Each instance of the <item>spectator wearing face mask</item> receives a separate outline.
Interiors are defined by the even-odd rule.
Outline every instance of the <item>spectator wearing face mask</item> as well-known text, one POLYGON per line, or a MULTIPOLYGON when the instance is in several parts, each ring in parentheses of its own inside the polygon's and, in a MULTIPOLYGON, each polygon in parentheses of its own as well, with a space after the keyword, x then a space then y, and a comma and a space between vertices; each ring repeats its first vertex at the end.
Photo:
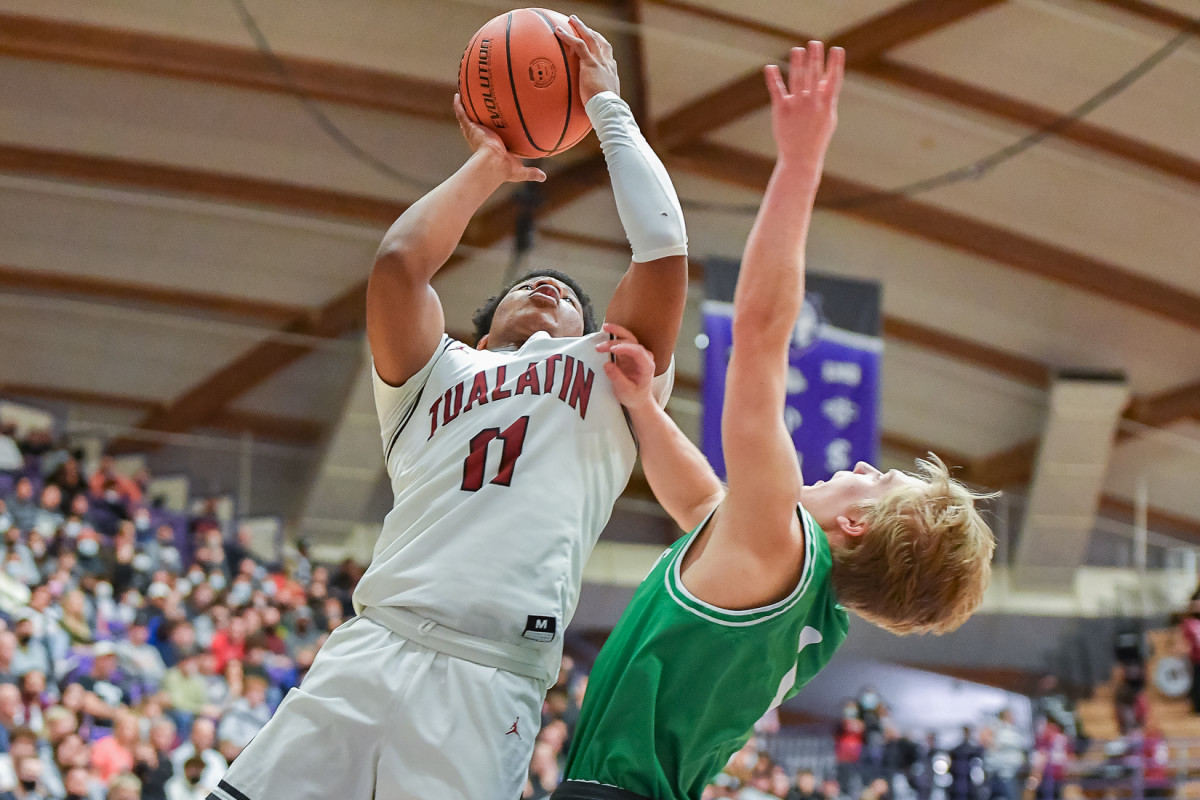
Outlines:
POLYGON ((149 643, 148 619, 144 616, 139 616, 129 627, 126 633, 127 638, 118 642, 116 646, 118 661, 124 671, 136 682, 144 687, 148 693, 153 693, 160 686, 166 671, 166 666, 159 651, 149 643))
MULTIPOLYGON (((168 524, 160 524, 155 531, 154 538, 144 546, 144 551, 151 561, 149 571, 167 570, 172 573, 179 573, 182 568, 182 560, 176 544, 176 536, 173 527, 168 524)), ((189 575, 194 585, 198 580, 189 575)))
POLYGON ((37 564, 23 538, 22 530, 12 527, 7 530, 4 537, 3 555, 5 570, 10 577, 26 585, 32 585, 38 582, 39 573, 37 564))
POLYGON ((234 755, 241 752, 250 741, 269 722, 272 712, 266 701, 268 682, 264 677, 257 675, 248 675, 245 680, 244 696, 235 700, 223 716, 217 731, 218 738, 222 745, 230 745, 234 755))
POLYGON ((172 760, 177 774, 184 774, 187 761, 198 756, 205 766, 200 781, 210 792, 228 769, 228 762, 215 748, 215 726, 212 720, 207 718, 200 718, 195 721, 188 740, 178 747, 172 754, 172 760))
POLYGON ((92 783, 92 778, 88 769, 81 766, 73 766, 68 770, 64 780, 66 794, 64 800, 93 800, 91 789, 92 783))
POLYGON ((88 484, 92 496, 103 498, 106 503, 120 510, 122 518, 126 516, 128 509, 141 503, 142 495, 140 487, 131 479, 117 473, 114 459, 110 456, 106 455, 102 457, 99 465, 90 478, 88 484))
POLYGON ((166 800, 205 800, 209 790, 201 781, 206 768, 204 760, 198 756, 193 756, 184 762, 182 773, 174 776, 166 785, 166 800))
POLYGON ((65 517, 62 511, 62 493, 58 486, 50 484, 43 487, 39 500, 38 506, 31 529, 37 531, 43 536, 52 536, 65 521, 65 517))
POLYGON ((25 755, 14 761, 14 768, 16 775, 16 783, 12 791, 12 797, 16 800, 47 800, 49 794, 42 780, 42 775, 44 767, 38 755, 25 755))
POLYGON ((861 690, 857 700, 858 715, 863 724, 863 747, 860 759, 860 769, 864 783, 868 783, 876 778, 881 777, 883 772, 884 740, 884 719, 885 710, 880 696, 874 687, 866 686, 861 690))
POLYGON ((13 521, 13 525, 21 532, 29 530, 33 527, 37 519, 38 507, 34 486, 31 479, 27 477, 22 477, 17 480, 12 497, 7 501, 7 510, 13 521))
POLYGON ((83 591, 75 590, 65 594, 61 602, 61 615, 59 624, 69 637, 72 645, 89 645, 95 642, 95 633, 87 614, 86 601, 83 591))
POLYGON ((864 723, 859 716, 858 703, 853 699, 847 699, 843 705, 842 717, 838 722, 834 735, 834 745, 837 770, 837 780, 843 789, 854 795, 861 783, 860 772, 860 760, 863 752, 864 732, 864 723))
POLYGON ((53 673, 50 652, 45 640, 35 636, 33 620, 28 616, 28 611, 23 609, 14 626, 17 643, 12 660, 12 673, 19 677, 27 672, 36 670, 48 675, 53 673))

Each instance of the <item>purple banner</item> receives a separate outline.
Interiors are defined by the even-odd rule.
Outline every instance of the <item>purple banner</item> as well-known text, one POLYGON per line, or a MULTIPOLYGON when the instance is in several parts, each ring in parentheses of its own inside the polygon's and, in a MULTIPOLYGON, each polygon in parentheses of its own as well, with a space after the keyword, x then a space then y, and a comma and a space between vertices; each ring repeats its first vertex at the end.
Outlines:
MULTIPOLYGON (((851 469, 859 460, 875 464, 878 458, 881 339, 878 334, 878 285, 849 281, 852 291, 861 291, 865 287, 874 292, 874 332, 861 332, 835 326, 822 310, 829 306, 824 295, 835 289, 838 279, 822 278, 819 291, 810 277, 809 291, 794 333, 790 351, 786 401, 782 413, 798 453, 806 483, 826 479, 838 470, 851 469)), ((725 467, 721 445, 721 414, 725 391, 725 377, 732 340, 732 303, 710 300, 704 304, 704 334, 707 338, 703 387, 702 448, 718 475, 725 478, 725 467)))

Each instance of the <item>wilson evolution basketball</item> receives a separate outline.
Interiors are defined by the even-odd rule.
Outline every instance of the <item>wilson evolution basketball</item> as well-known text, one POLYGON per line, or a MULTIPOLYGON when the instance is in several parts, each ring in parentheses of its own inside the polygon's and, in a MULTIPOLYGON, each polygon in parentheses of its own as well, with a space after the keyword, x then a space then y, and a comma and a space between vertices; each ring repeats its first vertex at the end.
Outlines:
POLYGON ((565 151, 580 141, 591 129, 579 92, 579 58, 553 33, 557 25, 571 31, 568 16, 539 7, 513 10, 490 20, 473 37, 460 62, 458 86, 467 117, 496 131, 511 152, 524 158, 541 158, 565 151))

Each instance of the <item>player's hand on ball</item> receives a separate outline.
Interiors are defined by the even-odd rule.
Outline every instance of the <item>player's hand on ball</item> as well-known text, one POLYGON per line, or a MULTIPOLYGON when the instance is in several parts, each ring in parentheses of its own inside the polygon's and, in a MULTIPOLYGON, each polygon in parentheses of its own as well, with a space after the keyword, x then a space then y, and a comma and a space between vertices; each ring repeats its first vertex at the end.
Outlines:
POLYGON ((786 84, 777 65, 768 65, 763 69, 771 101, 773 133, 780 161, 803 160, 820 166, 837 123, 837 102, 844 74, 845 52, 840 46, 832 48, 826 64, 823 43, 811 40, 806 48, 796 47, 791 50, 789 74, 786 84))
POLYGON ((651 387, 655 366, 654 357, 645 347, 641 345, 630 331, 614 323, 604 323, 603 330, 616 338, 607 340, 596 346, 599 353, 609 353, 613 359, 604 364, 604 370, 612 385, 617 399, 626 407, 635 408, 642 404, 652 402, 651 387))
POLYGON ((473 153, 479 154, 490 159, 502 173, 505 182, 544 181, 547 175, 540 169, 525 165, 520 158, 508 151, 499 136, 492 130, 469 119, 466 115, 460 95, 456 93, 454 97, 454 110, 462 133, 473 153))
POLYGON ((618 71, 611 44, 600 34, 589 28, 577 17, 573 15, 570 18, 571 30, 559 27, 555 31, 560 40, 577 55, 580 61, 580 97, 585 104, 594 96, 604 91, 611 91, 619 95, 620 91, 618 71))

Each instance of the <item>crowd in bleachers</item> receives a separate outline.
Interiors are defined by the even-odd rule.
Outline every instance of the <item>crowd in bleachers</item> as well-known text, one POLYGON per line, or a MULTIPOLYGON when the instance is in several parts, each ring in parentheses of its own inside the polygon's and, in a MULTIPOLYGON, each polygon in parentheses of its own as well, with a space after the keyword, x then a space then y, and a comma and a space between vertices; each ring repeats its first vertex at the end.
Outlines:
POLYGON ((34 432, 17 441, 11 428, 0 431, 0 722, 0 799, 177 800, 202 799, 223 775, 228 764, 267 721, 286 691, 300 682, 327 634, 351 614, 350 595, 362 570, 349 561, 336 568, 311 565, 303 549, 286 565, 266 562, 249 548, 245 531, 230 532, 211 501, 189 514, 164 511, 145 495, 151 476, 144 470, 123 476, 107 456, 90 469, 81 453, 59 445, 47 432, 34 432))
MULTIPOLYGON (((165 510, 146 494, 152 478, 145 469, 122 475, 108 456, 90 467, 82 453, 61 446, 46 432, 34 432, 18 442, 6 428, 0 437, 0 800, 200 800, 217 784, 230 762, 266 723, 288 689, 298 685, 328 633, 352 614, 350 596, 363 568, 349 561, 334 567, 311 564, 303 546, 287 564, 267 562, 250 548, 245 531, 231 530, 210 500, 188 514, 165 510)), ((827 749, 830 758, 793 763, 773 752, 770 720, 706 790, 705 800, 1017 800, 1028 787, 1040 798, 1058 798, 1086 741, 1068 698, 1049 680, 1034 696, 1035 732, 1017 727, 1006 712, 949 740, 904 733, 892 724, 884 698, 870 686, 846 702, 827 749)), ((557 786, 587 684, 587 672, 565 656, 558 681, 548 692, 523 799, 544 800, 557 786)), ((1130 758, 1141 764, 1149 791, 1166 784, 1165 743, 1137 717, 1112 757, 1112 775, 1127 775, 1130 758)))

